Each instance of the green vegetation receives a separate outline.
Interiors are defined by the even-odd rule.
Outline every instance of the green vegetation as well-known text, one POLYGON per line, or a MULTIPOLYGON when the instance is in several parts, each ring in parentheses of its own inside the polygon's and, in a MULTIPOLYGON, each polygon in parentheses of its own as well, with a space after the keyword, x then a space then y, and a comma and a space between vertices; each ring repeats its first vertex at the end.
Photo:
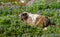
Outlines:
POLYGON ((48 0, 48 2, 45 0, 41 0, 43 1, 38 1, 34 4, 33 5, 28 7, 20 6, 15 6, 14 4, 13 8, 11 5, 11 7, 7 7, 7 6, 1 9, 0 10, 0 37, 60 37, 60 35, 56 35, 59 34, 60 34, 60 26, 59 28, 60 24, 60 2, 54 1, 50 1, 48 0), (54 28, 49 26, 48 29, 49 30, 43 31, 41 27, 41 26, 36 27, 38 28, 31 27, 27 24, 23 24, 21 20, 20 20, 18 15, 22 12, 25 11, 33 13, 38 13, 39 10, 40 12, 39 13, 45 16, 48 16, 51 20, 51 22, 55 22, 57 26, 57 27, 54 28))

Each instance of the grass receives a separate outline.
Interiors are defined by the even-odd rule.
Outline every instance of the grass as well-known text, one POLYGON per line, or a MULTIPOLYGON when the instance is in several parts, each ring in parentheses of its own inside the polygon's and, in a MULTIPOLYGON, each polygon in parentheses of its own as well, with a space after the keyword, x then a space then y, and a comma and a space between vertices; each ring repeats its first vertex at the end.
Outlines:
POLYGON ((57 1, 53 2, 50 3, 43 0, 42 2, 38 1, 36 1, 38 2, 32 5, 33 6, 26 7, 22 6, 24 7, 20 6, 8 7, 6 5, 6 8, 0 9, 0 37, 60 37, 59 33, 60 35, 60 26, 59 28, 60 24, 60 5, 59 4, 60 2, 55 2, 57 1), (48 30, 44 31, 45 30, 42 30, 41 26, 39 26, 36 28, 32 27, 27 24, 22 23, 22 21, 20 20, 18 15, 22 12, 25 11, 29 12, 43 15, 49 17, 51 20, 51 22, 55 22, 57 26, 58 27, 53 28, 53 27, 48 26, 48 30), (44 1, 44 2, 43 3, 43 1, 44 1), (38 12, 39 11, 41 12, 38 12))

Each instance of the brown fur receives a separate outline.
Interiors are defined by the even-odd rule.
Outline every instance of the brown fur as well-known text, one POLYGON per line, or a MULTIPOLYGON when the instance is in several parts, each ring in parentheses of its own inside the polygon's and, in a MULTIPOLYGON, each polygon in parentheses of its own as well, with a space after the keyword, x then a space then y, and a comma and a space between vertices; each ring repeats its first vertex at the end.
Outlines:
POLYGON ((43 28, 46 27, 50 24, 50 19, 48 17, 42 16, 41 17, 37 17, 38 20, 36 20, 36 25, 43 25, 43 28))

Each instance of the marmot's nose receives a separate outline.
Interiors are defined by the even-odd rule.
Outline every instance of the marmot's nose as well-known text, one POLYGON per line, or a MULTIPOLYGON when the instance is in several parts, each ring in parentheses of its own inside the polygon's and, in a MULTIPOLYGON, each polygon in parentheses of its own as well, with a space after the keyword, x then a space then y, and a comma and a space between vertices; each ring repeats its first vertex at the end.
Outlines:
POLYGON ((21 18, 21 14, 19 14, 18 17, 21 18))

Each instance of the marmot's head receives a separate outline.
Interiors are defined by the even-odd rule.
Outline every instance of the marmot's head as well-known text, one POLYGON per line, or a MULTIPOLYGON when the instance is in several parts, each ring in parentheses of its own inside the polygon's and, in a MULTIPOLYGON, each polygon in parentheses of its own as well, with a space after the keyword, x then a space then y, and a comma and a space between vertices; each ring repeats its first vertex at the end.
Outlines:
POLYGON ((19 15, 19 16, 22 21, 23 21, 28 19, 28 13, 26 12, 24 12, 19 15))

